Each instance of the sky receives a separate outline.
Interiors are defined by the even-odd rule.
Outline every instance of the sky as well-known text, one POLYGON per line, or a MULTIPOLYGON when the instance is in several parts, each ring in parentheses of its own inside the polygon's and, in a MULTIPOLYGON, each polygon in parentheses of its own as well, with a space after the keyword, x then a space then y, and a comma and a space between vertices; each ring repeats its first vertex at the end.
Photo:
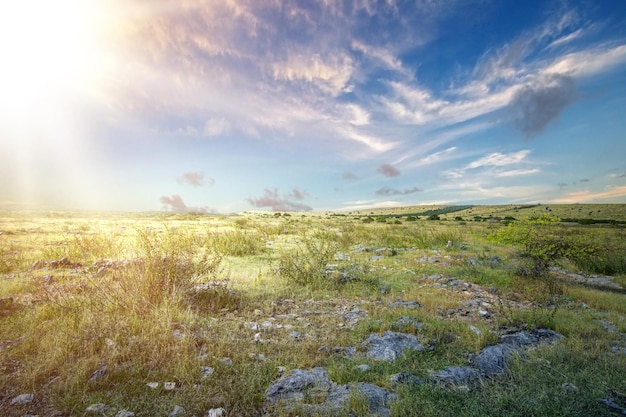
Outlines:
POLYGON ((0 208, 21 208, 228 213, 255 210, 280 211, 351 211, 361 209, 432 204, 626 203, 626 2, 619 0, 441 0, 56 0, 11 0, 0 7, 0 208))

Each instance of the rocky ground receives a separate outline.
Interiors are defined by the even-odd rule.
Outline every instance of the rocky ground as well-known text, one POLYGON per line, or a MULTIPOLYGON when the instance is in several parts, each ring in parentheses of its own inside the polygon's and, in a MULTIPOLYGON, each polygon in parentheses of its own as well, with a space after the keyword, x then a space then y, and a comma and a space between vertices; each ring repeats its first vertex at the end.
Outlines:
MULTIPOLYGON (((479 320, 491 323, 494 330, 500 332, 498 342, 484 348, 463 366, 447 366, 435 371, 426 379, 405 372, 389 375, 390 387, 408 384, 437 384, 456 390, 470 390, 483 379, 492 378, 506 371, 510 359, 542 343, 558 343, 564 336, 549 330, 494 329, 493 320, 503 305, 516 309, 529 309, 531 303, 505 299, 495 290, 442 274, 416 276, 416 283, 426 288, 436 288, 456 293, 462 296, 458 306, 436 312, 442 319, 466 321, 473 332, 482 331, 470 323, 479 320)), ((411 310, 423 308, 418 300, 398 299, 394 301, 372 300, 356 302, 348 299, 336 298, 298 302, 288 299, 273 300, 270 311, 254 310, 254 320, 242 324, 249 330, 251 343, 272 343, 272 337, 279 332, 287 333, 293 340, 328 340, 327 334, 340 329, 353 329, 360 321, 368 318, 369 311, 374 308, 411 310)), ((391 390, 367 383, 337 384, 331 380, 326 369, 317 367, 310 369, 278 369, 282 376, 266 389, 265 396, 265 410, 270 416, 278 409, 303 415, 339 415, 344 412, 351 397, 356 394, 366 403, 371 415, 391 416, 389 405, 397 398, 397 394, 391 390)), ((380 361, 394 361, 406 352, 432 349, 427 340, 419 337, 423 324, 405 314, 387 327, 392 329, 381 334, 373 333, 356 346, 330 346, 320 343, 318 352, 358 359, 380 361)), ((50 271, 39 278, 53 292, 55 285, 54 270, 58 268, 79 269, 97 277, 112 269, 122 269, 138 264, 140 260, 112 262, 100 261, 89 266, 73 263, 65 258, 52 262, 37 261, 31 269, 50 271)), ((591 277, 556 268, 553 273, 561 279, 585 285, 624 291, 609 277, 591 277)), ((626 354, 626 334, 617 332, 617 327, 598 312, 598 322, 616 337, 611 351, 615 354, 626 354)), ((92 404, 84 410, 84 415, 113 415, 117 417, 133 417, 138 410, 115 410, 107 404, 92 404)), ((626 414, 625 396, 617 392, 607 398, 599 398, 598 403, 618 413, 626 414)), ((8 404, 16 409, 25 409, 37 399, 30 393, 24 393, 10 399, 8 404)), ((446 257, 436 254, 419 258, 417 262, 445 264, 450 261, 446 257)), ((176 383, 154 381, 147 385, 152 389, 176 389, 176 383)), ((213 417, 226 416, 229 411, 221 408, 207 410, 206 416, 213 417)), ((171 409, 169 417, 185 416, 184 404, 171 409)), ((10 309, 15 299, 1 299, 0 309, 10 309)), ((211 377, 215 369, 205 366, 200 369, 203 377, 211 377)), ((17 340, 0 340, 1 350, 21 341, 17 340)), ((576 385, 564 383, 563 391, 577 391, 576 385)), ((95 371, 91 378, 95 380, 106 372, 105 368, 95 371)), ((360 372, 369 372, 369 364, 364 363, 356 367, 360 372)), ((197 289, 209 289, 222 283, 205 283, 197 289)), ((231 359, 223 357, 222 361, 226 366, 231 359)), ((373 256, 385 256, 381 249, 373 256)), ((20 302, 36 302, 39 300, 20 300, 20 302)), ((480 261, 468 259, 469 264, 480 261)), ((26 412, 23 417, 34 417, 26 412)), ((494 258, 487 262, 500 262, 494 258)), ((260 354, 258 360, 266 360, 260 354)))

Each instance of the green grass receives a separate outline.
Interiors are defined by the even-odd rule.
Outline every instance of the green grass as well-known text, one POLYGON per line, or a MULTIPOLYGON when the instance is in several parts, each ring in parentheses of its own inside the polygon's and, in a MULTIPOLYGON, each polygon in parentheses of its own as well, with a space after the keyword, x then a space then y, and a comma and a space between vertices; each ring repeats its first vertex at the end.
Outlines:
MULTIPOLYGON (((184 406, 187 415, 204 415, 209 408, 224 407, 230 415, 253 416, 262 414, 264 392, 280 375, 278 369, 326 367, 335 383, 371 382, 396 391, 401 399, 392 406, 393 415, 449 416, 500 415, 611 415, 594 400, 606 397, 608 389, 626 393, 626 356, 610 353, 618 335, 605 329, 602 320, 616 325, 617 333, 626 331, 626 294, 563 284, 551 295, 545 281, 520 275, 520 242, 492 238, 507 231, 504 216, 526 219, 545 213, 564 218, 584 217, 622 220, 620 205, 525 207, 412 207, 342 215, 249 213, 239 216, 79 213, 3 213, 0 217, 0 301, 0 331, 0 414, 10 417, 27 414, 81 416, 89 404, 101 402, 112 407, 107 417, 124 408, 135 411, 138 416, 168 415, 175 405, 184 406), (421 377, 446 366, 467 364, 468 356, 497 341, 501 326, 550 327, 567 336, 562 342, 534 350, 516 360, 509 373, 466 391, 428 385, 410 388, 391 387, 388 376, 405 370, 421 377), (321 346, 355 346, 363 353, 361 342, 371 334, 398 329, 392 324, 404 315, 420 321, 422 328, 402 327, 432 349, 411 353, 391 363, 335 355, 319 350, 321 346), (465 304, 470 294, 433 286, 425 277, 434 274, 462 279, 503 298, 502 305, 493 304, 491 320, 447 317, 441 313, 465 304), (26 392, 35 393, 36 401, 28 409, 8 405, 12 397, 26 392), (390 306, 398 300, 418 301, 422 307, 414 309, 390 306), (363 216, 382 216, 386 222, 362 223, 363 216), (360 311, 357 324, 346 321, 345 313, 360 311), (106 374, 90 382, 91 373, 106 365, 106 374), (213 375, 201 379, 201 366, 214 367, 213 375), (364 374, 354 368, 365 362, 373 368, 364 374), (577 393, 562 390, 564 382, 576 385, 577 393), (175 390, 165 391, 162 382, 176 382, 175 390), (441 220, 428 220, 424 213, 438 214, 441 220), (160 382, 160 389, 149 389, 147 382, 160 382), (293 330, 303 334, 299 341, 289 335, 293 330), (406 221, 410 214, 419 214, 420 220, 406 221), (232 366, 221 363, 224 357, 232 358, 232 366), (70 263, 52 263, 66 257, 70 263), (254 325, 272 325, 257 331, 254 325)), ((596 224, 555 223, 534 228, 540 242, 565 241, 564 258, 549 260, 585 272, 621 274, 614 281, 623 285, 624 228, 596 224)), ((364 400, 355 391, 345 412, 362 415, 366 412, 364 400)))

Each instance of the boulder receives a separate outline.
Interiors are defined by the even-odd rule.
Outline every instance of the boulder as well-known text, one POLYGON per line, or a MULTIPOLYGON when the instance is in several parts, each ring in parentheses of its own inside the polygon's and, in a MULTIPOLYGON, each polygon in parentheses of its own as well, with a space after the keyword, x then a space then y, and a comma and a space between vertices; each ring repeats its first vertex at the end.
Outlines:
POLYGON ((368 356, 375 360, 379 360, 394 361, 400 357, 401 357, 404 352, 409 350, 420 351, 424 350, 424 346, 420 343, 415 335, 390 331, 385 331, 382 337, 376 334, 371 334, 364 343, 369 346, 368 356))
POLYGON ((388 406, 391 401, 395 400, 397 396, 378 386, 366 383, 358 383, 342 385, 337 385, 329 379, 328 373, 324 368, 316 367, 309 371, 296 369, 290 375, 283 377, 267 389, 265 397, 266 407, 272 410, 277 408, 290 412, 297 412, 303 415, 317 415, 334 416, 345 415, 349 408, 351 395, 356 395, 366 399, 370 415, 381 416, 390 416, 391 412, 388 406))

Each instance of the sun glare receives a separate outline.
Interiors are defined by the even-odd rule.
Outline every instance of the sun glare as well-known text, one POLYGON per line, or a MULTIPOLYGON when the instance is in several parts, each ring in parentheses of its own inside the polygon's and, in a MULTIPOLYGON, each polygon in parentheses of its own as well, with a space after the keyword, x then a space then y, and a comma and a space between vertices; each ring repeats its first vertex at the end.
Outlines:
POLYGON ((5 2, 0 6, 0 49, 2 56, 0 71, 0 150, 11 155, 22 198, 29 201, 41 199, 41 190, 36 187, 50 188, 60 179, 66 184, 75 184, 77 190, 88 188, 88 173, 84 172, 86 137, 82 115, 88 107, 83 104, 100 93, 110 54, 109 28, 112 21, 113 2, 99 0, 21 0, 5 2))
POLYGON ((29 118, 43 107, 60 104, 89 86, 97 72, 103 51, 102 16, 106 16, 100 1, 63 0, 59 1, 35 0, 22 0, 4 3, 0 8, 0 46, 3 61, 0 78, 2 111, 12 117, 24 117, 27 112, 29 118))

